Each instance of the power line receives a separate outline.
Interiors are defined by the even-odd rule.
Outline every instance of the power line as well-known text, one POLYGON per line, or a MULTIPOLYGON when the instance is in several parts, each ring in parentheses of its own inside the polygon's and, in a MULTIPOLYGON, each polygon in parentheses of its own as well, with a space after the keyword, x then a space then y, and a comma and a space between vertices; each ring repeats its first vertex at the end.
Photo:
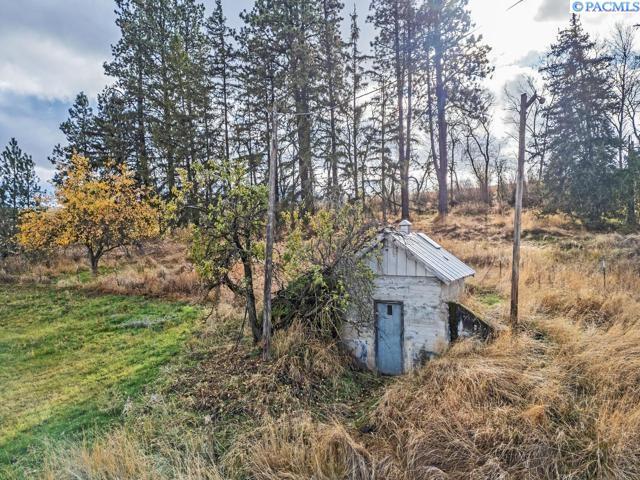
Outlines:
POLYGON ((508 11, 512 9, 518 5, 524 2, 526 0, 518 0, 518 1, 506 9, 505 11, 508 11))

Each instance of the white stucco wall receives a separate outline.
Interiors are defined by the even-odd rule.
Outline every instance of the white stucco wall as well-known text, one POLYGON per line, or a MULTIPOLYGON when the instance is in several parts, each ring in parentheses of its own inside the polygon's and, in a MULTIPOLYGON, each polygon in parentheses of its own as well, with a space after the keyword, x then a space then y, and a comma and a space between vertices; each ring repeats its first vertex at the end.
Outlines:
MULTIPOLYGON (((375 287, 371 304, 372 311, 376 301, 402 302, 404 330, 403 335, 403 365, 405 373, 417 366, 423 361, 442 351, 449 344, 448 315, 447 302, 458 299, 463 287, 462 280, 447 286, 434 276, 378 275, 375 280, 375 287)), ((376 369, 375 333, 374 320, 365 324, 352 314, 343 331, 343 338, 348 349, 352 352, 356 359, 371 369, 376 369)))

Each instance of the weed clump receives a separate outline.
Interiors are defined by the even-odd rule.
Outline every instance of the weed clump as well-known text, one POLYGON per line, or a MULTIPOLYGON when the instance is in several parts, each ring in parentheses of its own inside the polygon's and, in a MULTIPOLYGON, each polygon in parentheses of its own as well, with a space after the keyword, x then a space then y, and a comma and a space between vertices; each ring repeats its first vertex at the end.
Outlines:
POLYGON ((243 477, 265 480, 281 479, 304 480, 312 478, 320 480, 342 479, 367 480, 374 478, 372 458, 364 446, 355 440, 341 424, 335 422, 326 424, 315 421, 307 415, 300 416, 286 416, 278 420, 269 419, 258 429, 240 440, 228 456, 227 461, 231 469, 243 477))
POLYGON ((122 428, 117 428, 92 444, 84 443, 77 445, 70 445, 65 449, 59 449, 49 455, 42 477, 45 480, 166 480, 178 478, 184 480, 224 480, 218 468, 207 453, 201 438, 197 443, 178 446, 162 440, 152 445, 145 437, 122 428))

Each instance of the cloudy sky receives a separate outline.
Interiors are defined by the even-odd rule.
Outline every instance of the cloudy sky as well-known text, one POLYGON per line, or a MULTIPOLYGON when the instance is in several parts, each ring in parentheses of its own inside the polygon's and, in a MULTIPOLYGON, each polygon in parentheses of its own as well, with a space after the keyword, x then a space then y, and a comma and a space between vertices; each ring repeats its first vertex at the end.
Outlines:
MULTIPOLYGON (((53 174, 47 158, 55 144, 64 140, 57 126, 67 117, 67 110, 78 91, 84 91, 93 99, 109 80, 103 74, 102 64, 110 55, 110 45, 118 40, 118 31, 114 23, 113 0, 0 0, 0 149, 14 136, 23 148, 32 155, 37 165, 37 172, 43 181, 49 180, 53 174)), ((496 71, 488 86, 499 94, 505 84, 524 74, 535 72, 532 66, 554 39, 559 29, 567 24, 569 17, 569 0, 524 0, 512 9, 506 10, 517 0, 470 0, 470 7, 479 32, 493 49, 492 56, 496 71)), ((640 15, 619 13, 589 13, 582 17, 587 30, 599 38, 605 38, 615 21, 640 23, 640 15)), ((252 0, 223 0, 225 12, 232 25, 239 25, 238 13, 252 4, 252 0)), ((357 9, 364 15, 370 0, 356 0, 357 9)), ((371 38, 371 28, 364 27, 363 48, 371 38)), ((345 0, 347 8, 352 8, 351 0, 345 0)), ((213 0, 204 0, 209 9, 213 0)))

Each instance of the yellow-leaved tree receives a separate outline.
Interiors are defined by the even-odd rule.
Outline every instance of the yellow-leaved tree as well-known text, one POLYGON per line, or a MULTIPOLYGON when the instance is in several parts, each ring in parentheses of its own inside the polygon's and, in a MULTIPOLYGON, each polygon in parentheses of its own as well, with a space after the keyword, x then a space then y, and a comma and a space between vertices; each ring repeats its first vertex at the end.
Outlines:
POLYGON ((115 249, 157 236, 160 231, 160 217, 159 200, 147 189, 137 184, 131 171, 125 166, 112 167, 99 172, 92 169, 88 160, 82 156, 74 155, 64 175, 64 180, 55 193, 57 205, 48 209, 33 211, 24 214, 21 218, 17 239, 24 249, 34 251, 74 245, 83 245, 86 249, 92 272, 95 276, 98 271, 98 263, 104 254, 115 249))

